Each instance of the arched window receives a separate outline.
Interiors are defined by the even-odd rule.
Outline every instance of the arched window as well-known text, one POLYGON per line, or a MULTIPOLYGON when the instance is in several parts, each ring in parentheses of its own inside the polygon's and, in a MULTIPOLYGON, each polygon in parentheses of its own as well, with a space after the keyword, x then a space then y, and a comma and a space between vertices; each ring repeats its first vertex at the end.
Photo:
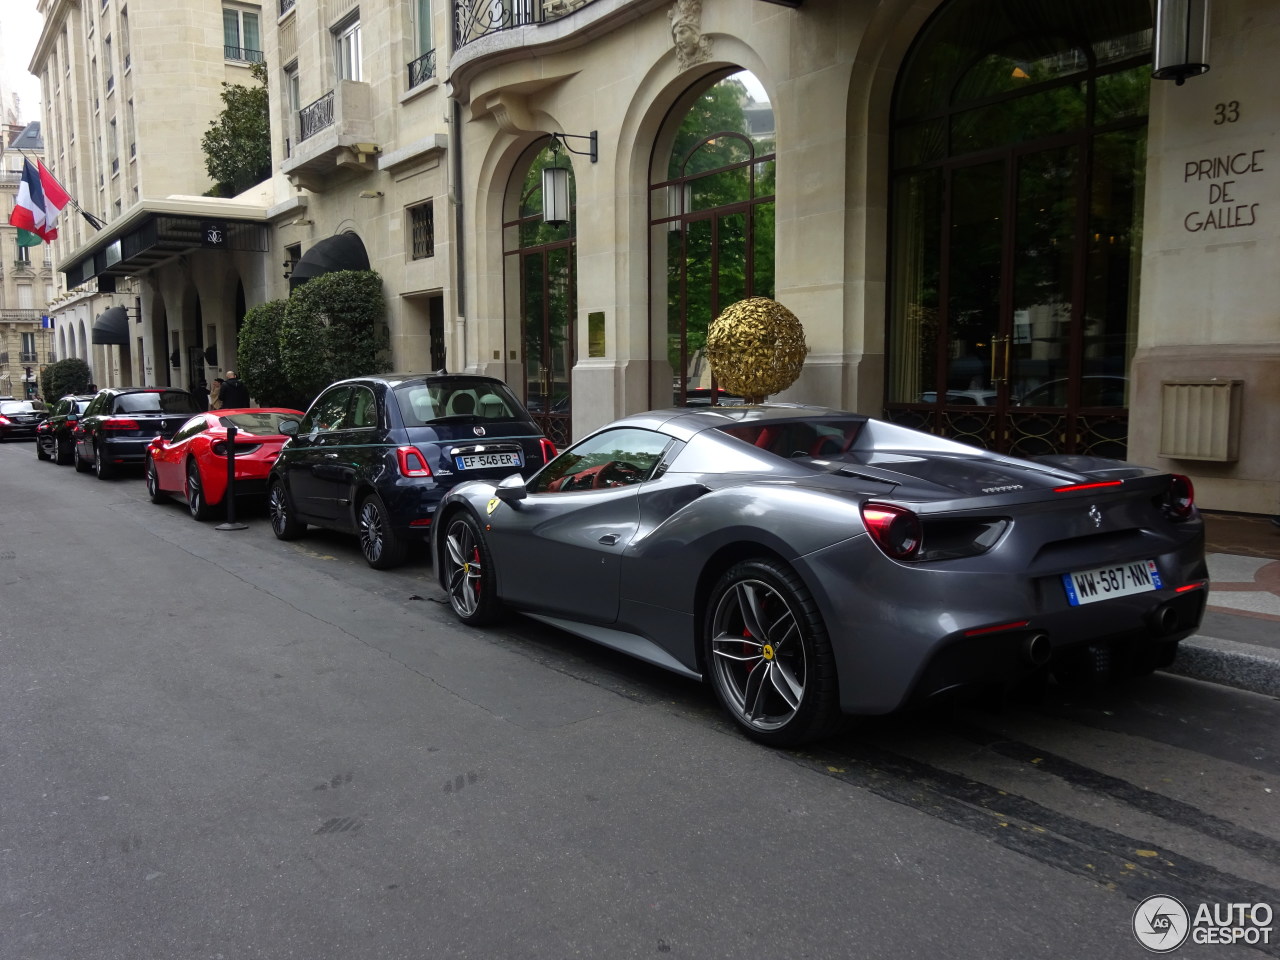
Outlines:
POLYGON ((1025 455, 1077 451, 1123 456, 1127 431, 1127 376, 1136 336, 1152 15, 1148 0, 1027 0, 1014 4, 951 0, 923 29, 899 74, 894 103, 890 311, 888 335, 888 415, 895 420, 985 446, 1025 455))
POLYGON ((524 397, 529 410, 545 434, 559 446, 567 445, 571 437, 572 392, 571 375, 575 360, 576 270, 576 187, 567 150, 553 148, 550 140, 542 140, 531 149, 517 166, 508 194, 503 229, 507 314, 509 320, 519 316, 519 336, 523 351, 524 397), (568 168, 570 215, 567 223, 544 223, 542 212, 542 170, 550 165, 568 168))
POLYGON ((725 307, 748 296, 774 296, 774 200, 776 177, 774 114, 763 87, 750 71, 711 76, 681 98, 656 146, 651 186, 651 314, 653 326, 654 405, 666 404, 668 395, 678 405, 714 397, 711 373, 703 355, 708 326, 725 307), (663 385, 669 375, 670 395, 663 385))

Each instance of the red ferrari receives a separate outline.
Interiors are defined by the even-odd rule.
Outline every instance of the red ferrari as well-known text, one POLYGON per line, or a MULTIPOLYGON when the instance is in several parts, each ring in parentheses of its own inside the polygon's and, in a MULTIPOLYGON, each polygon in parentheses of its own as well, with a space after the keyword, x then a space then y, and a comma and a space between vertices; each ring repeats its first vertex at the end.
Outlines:
POLYGON ((212 518, 216 508, 222 505, 227 487, 227 461, 228 427, 235 426, 237 430, 234 455, 236 497, 265 494, 268 473, 288 437, 279 433, 279 423, 285 419, 301 420, 305 414, 296 410, 279 408, 214 410, 196 415, 180 427, 168 441, 158 435, 149 445, 146 455, 146 479, 149 496, 153 503, 164 503, 172 494, 183 497, 193 518, 202 521, 212 518))

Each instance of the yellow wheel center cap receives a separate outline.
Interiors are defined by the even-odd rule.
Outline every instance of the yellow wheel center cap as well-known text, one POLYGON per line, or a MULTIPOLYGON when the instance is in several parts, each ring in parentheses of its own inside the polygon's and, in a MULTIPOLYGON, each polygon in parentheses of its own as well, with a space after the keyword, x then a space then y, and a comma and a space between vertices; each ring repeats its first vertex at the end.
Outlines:
POLYGON ((761 649, 761 653, 764 659, 771 661, 774 657, 775 653, 774 648, 768 643, 762 645, 761 649))

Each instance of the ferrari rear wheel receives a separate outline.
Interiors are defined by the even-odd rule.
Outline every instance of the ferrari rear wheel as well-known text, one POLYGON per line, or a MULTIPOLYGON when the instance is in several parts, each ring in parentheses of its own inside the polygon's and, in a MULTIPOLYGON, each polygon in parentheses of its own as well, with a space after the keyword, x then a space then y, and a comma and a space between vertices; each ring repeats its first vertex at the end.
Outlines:
POLYGON ((841 720, 836 672, 830 640, 814 600, 795 572, 775 560, 759 559, 737 563, 722 576, 711 595, 704 630, 704 654, 711 683, 722 705, 750 738, 774 746, 792 746, 819 739, 833 732, 841 720))
POLYGON ((279 540, 291 540, 299 538, 305 533, 306 524, 296 518, 291 500, 283 482, 279 479, 275 479, 271 482, 268 494, 268 510, 273 533, 279 540))
POLYGON ((146 462, 146 485, 149 498, 153 504, 161 504, 167 502, 167 497, 159 487, 157 467, 153 458, 148 456, 146 462))
POLYGON ((496 594, 493 562, 491 552, 478 524, 472 515, 466 512, 456 512, 448 521, 445 539, 445 551, 441 558, 448 596, 453 610, 461 621, 470 625, 485 625, 499 620, 503 608, 496 594))
POLYGON ((203 522, 213 518, 214 509, 207 502, 198 465, 194 460, 189 460, 186 469, 186 496, 189 512, 194 520, 203 522))
POLYGON ((394 531, 384 504, 376 494, 370 494, 361 503, 357 520, 357 525, 361 549, 368 564, 375 569, 389 569, 403 563, 406 551, 403 539, 394 531))

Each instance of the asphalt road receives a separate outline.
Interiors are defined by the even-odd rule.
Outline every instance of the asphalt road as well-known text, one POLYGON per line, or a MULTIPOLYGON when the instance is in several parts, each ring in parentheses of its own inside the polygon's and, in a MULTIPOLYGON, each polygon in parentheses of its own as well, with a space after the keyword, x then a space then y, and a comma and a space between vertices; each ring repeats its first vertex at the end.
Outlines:
MULTIPOLYGON (((368 570, 351 539, 316 532, 293 544, 277 542, 261 513, 234 534, 191 521, 182 504, 150 505, 140 475, 106 483, 36 459, 30 443, 0 444, 0 960, 167 960, 171 958, 717 958, 1110 958, 1150 956, 1132 934, 1134 910, 1147 895, 1171 895, 1188 904, 1266 903, 1280 913, 1280 701, 1164 674, 1091 698, 1051 691, 1043 704, 978 707, 861 722, 820 749, 781 753, 738 736, 702 687, 516 617, 485 632, 454 623, 423 558, 389 574, 368 570)), ((1279 956, 1280 949, 1186 943, 1177 957, 1279 956)))

